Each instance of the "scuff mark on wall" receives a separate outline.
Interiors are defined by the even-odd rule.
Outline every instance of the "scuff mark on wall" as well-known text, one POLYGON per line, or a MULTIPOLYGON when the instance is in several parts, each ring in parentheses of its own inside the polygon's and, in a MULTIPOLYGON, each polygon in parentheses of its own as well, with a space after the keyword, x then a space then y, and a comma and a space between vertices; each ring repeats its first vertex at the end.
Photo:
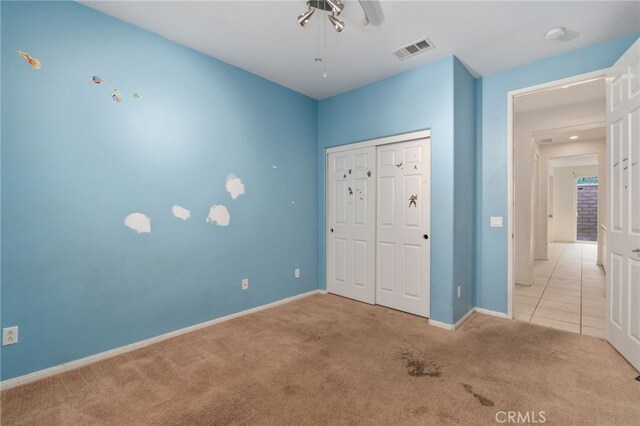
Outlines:
POLYGON ((132 213, 126 217, 124 222, 126 226, 138 233, 151 233, 150 218, 142 213, 132 213))
POLYGON ((228 226, 230 221, 230 215, 227 209, 224 205, 215 205, 210 208, 209 214, 206 220, 206 223, 214 223, 220 226, 228 226))
POLYGON ((226 189, 231 195, 234 200, 240 195, 244 194, 245 190, 244 185, 241 179, 234 174, 229 174, 226 179, 226 189))
POLYGON ((191 215, 191 214, 190 210, 184 208, 178 205, 173 205, 172 210, 173 215, 177 218, 184 220, 190 219, 191 215))

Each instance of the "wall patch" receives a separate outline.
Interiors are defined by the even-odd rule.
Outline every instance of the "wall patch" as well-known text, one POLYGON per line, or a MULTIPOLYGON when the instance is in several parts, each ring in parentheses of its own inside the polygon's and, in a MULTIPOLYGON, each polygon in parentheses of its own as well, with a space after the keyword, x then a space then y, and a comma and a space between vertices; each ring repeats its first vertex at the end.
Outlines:
POLYGON ((192 216, 190 210, 184 208, 178 205, 173 205, 172 210, 173 215, 177 218, 182 219, 183 221, 188 219, 192 216))
POLYGON ((229 174, 226 179, 226 189, 231 195, 232 199, 236 199, 240 195, 244 194, 245 190, 244 185, 241 179, 234 174, 229 174))
POLYGON ((142 213, 132 213, 126 217, 124 222, 126 226, 138 233, 151 233, 150 218, 142 213))
POLYGON ((210 208, 209 214, 206 220, 206 223, 214 223, 220 226, 228 226, 230 221, 230 215, 227 209, 224 205, 215 205, 210 208))
POLYGON ((26 52, 18 51, 19 54, 24 57, 32 68, 36 69, 36 70, 41 68, 42 64, 41 64, 40 60, 37 59, 32 57, 28 54, 26 52))

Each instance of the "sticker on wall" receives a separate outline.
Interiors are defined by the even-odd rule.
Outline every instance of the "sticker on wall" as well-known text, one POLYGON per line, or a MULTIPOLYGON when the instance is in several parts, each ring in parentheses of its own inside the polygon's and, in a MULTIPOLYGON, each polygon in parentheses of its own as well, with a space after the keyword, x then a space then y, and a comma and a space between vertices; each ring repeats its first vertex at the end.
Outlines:
POLYGON ((90 78, 90 81, 95 84, 102 84, 106 81, 95 75, 90 78))
POLYGON ((122 97, 121 92, 117 89, 114 88, 113 91, 112 95, 112 99, 117 103, 120 103, 122 99, 122 97))
POLYGON ((411 195, 409 198, 409 208, 412 206, 417 208, 417 204, 416 203, 418 196, 419 195, 411 195))
POLYGON ((150 218, 142 213, 132 213, 126 217, 124 222, 126 226, 138 233, 151 233, 150 218))
POLYGON ((32 57, 27 53, 22 51, 18 51, 18 55, 19 54, 26 59, 26 60, 32 68, 36 69, 36 70, 41 68, 42 64, 41 64, 40 60, 37 59, 32 57))
POLYGON ((181 219, 184 221, 190 218, 191 214, 190 210, 184 208, 178 205, 173 205, 172 210, 174 217, 181 219))
POLYGON ((224 205, 215 205, 210 208, 209 214, 206 220, 206 223, 214 223, 220 226, 228 226, 230 221, 230 215, 227 209, 224 205))
POLYGON ((353 192, 351 187, 348 187, 348 191, 349 195, 353 195, 353 192))
POLYGON ((140 94, 138 93, 133 93, 132 96, 133 99, 136 100, 140 100, 141 98, 140 94))
POLYGON ((233 174, 229 174, 226 179, 226 189, 231 195, 232 199, 236 199, 239 196, 245 193, 244 185, 241 179, 233 174))

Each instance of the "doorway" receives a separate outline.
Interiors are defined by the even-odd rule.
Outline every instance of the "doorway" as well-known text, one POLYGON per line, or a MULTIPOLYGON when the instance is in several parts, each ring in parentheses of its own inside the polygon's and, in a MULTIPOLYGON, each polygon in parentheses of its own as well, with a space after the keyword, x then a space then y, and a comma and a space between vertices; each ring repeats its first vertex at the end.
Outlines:
POLYGON ((430 131, 424 131, 327 149, 327 291, 339 295, 372 304, 378 304, 425 317, 430 313, 430 188, 430 131))
POLYGON ((605 108, 606 96, 604 74, 597 73, 519 93, 513 100, 513 247, 513 286, 512 315, 516 320, 603 338, 605 327, 605 272, 601 265, 603 249, 599 242, 600 227, 604 222, 604 196, 598 194, 599 184, 605 177, 605 162, 599 160, 606 158, 605 108))
POLYGON ((591 175, 589 176, 581 176, 576 179, 576 240, 580 242, 596 242, 598 234, 598 226, 597 222, 598 214, 598 176, 591 175))

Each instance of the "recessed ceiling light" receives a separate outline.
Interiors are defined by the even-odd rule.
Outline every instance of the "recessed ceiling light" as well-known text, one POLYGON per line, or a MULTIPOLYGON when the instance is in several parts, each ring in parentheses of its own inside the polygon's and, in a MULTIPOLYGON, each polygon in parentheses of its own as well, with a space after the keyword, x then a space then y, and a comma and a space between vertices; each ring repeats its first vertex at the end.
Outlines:
POLYGON ((571 140, 575 140, 579 138, 579 136, 575 135, 571 136, 568 138, 571 140))
POLYGON ((556 40, 560 39, 564 37, 566 33, 566 29, 562 27, 559 27, 551 29, 550 30, 546 32, 545 37, 546 40, 556 40))

